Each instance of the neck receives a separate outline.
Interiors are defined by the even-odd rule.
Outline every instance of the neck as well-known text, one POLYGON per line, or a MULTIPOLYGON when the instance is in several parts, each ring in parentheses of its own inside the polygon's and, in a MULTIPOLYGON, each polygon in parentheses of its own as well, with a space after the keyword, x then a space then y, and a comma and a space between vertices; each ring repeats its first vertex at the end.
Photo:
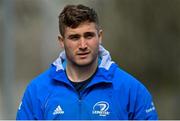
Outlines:
POLYGON ((96 61, 91 64, 90 64, 87 66, 78 66, 74 64, 71 64, 67 62, 66 71, 68 77, 71 81, 76 82, 81 82, 86 80, 92 76, 95 72, 97 68, 98 64, 98 59, 96 59, 96 61))

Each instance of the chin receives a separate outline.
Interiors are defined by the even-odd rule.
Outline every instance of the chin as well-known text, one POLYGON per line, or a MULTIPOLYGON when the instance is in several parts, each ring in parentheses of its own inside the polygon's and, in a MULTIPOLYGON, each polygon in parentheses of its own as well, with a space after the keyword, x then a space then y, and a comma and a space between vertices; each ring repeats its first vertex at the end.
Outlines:
POLYGON ((92 64, 92 61, 90 61, 86 60, 88 61, 84 60, 82 61, 76 62, 76 65, 80 66, 78 67, 83 67, 88 66, 92 64))

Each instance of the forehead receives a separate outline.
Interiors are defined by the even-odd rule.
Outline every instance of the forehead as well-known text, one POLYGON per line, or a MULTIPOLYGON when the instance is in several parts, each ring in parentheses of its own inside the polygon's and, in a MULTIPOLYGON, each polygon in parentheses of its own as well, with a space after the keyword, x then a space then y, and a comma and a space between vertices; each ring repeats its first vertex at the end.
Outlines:
POLYGON ((83 22, 85 23, 81 23, 78 27, 74 28, 68 27, 65 28, 65 35, 78 34, 82 34, 86 32, 97 32, 97 28, 95 23, 91 22, 83 22))

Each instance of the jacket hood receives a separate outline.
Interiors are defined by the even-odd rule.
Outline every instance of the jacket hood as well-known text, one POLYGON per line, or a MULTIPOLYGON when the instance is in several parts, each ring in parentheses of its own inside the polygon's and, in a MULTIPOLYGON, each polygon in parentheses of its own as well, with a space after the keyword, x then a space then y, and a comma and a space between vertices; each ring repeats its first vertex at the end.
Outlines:
MULTIPOLYGON (((111 59, 110 53, 101 45, 99 47, 99 62, 98 67, 100 68, 104 68, 105 70, 109 70, 109 69, 112 64, 113 63, 114 63, 111 59)), ((65 69, 66 60, 66 56, 65 51, 62 51, 59 55, 59 56, 53 63, 53 64, 56 68, 56 71, 63 70, 65 69)))

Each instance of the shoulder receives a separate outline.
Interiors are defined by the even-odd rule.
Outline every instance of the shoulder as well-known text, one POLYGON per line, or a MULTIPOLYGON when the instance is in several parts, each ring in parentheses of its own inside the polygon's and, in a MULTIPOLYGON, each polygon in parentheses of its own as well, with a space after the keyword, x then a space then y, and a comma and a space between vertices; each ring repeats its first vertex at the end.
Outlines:
POLYGON ((30 94, 32 98, 43 96, 44 96, 49 93, 50 93, 51 90, 54 84, 54 82, 52 78, 51 79, 51 74, 52 68, 50 68, 46 70, 40 74, 30 81, 31 82, 27 85, 25 93, 29 93, 30 94))
POLYGON ((141 82, 132 75, 122 69, 117 65, 116 66, 113 73, 113 84, 115 89, 122 89, 133 92, 134 93, 140 91, 146 93, 148 93, 148 90, 147 89, 142 82, 141 82))
POLYGON ((124 97, 123 98, 122 104, 127 105, 128 112, 131 114, 130 119, 156 119, 158 118, 157 113, 155 109, 152 96, 149 91, 141 82, 131 75, 120 68, 118 67, 117 66, 114 72, 113 85, 114 93, 115 91, 116 96, 120 97, 124 97))
POLYGON ((114 70, 113 77, 113 82, 119 84, 134 85, 139 84, 139 81, 133 76, 119 67, 120 66, 116 65, 114 70))
POLYGON ((38 85, 39 88, 39 86, 48 85, 52 80, 50 76, 51 72, 51 68, 50 68, 46 70, 31 80, 29 84, 27 85, 29 86, 33 86, 38 85))

